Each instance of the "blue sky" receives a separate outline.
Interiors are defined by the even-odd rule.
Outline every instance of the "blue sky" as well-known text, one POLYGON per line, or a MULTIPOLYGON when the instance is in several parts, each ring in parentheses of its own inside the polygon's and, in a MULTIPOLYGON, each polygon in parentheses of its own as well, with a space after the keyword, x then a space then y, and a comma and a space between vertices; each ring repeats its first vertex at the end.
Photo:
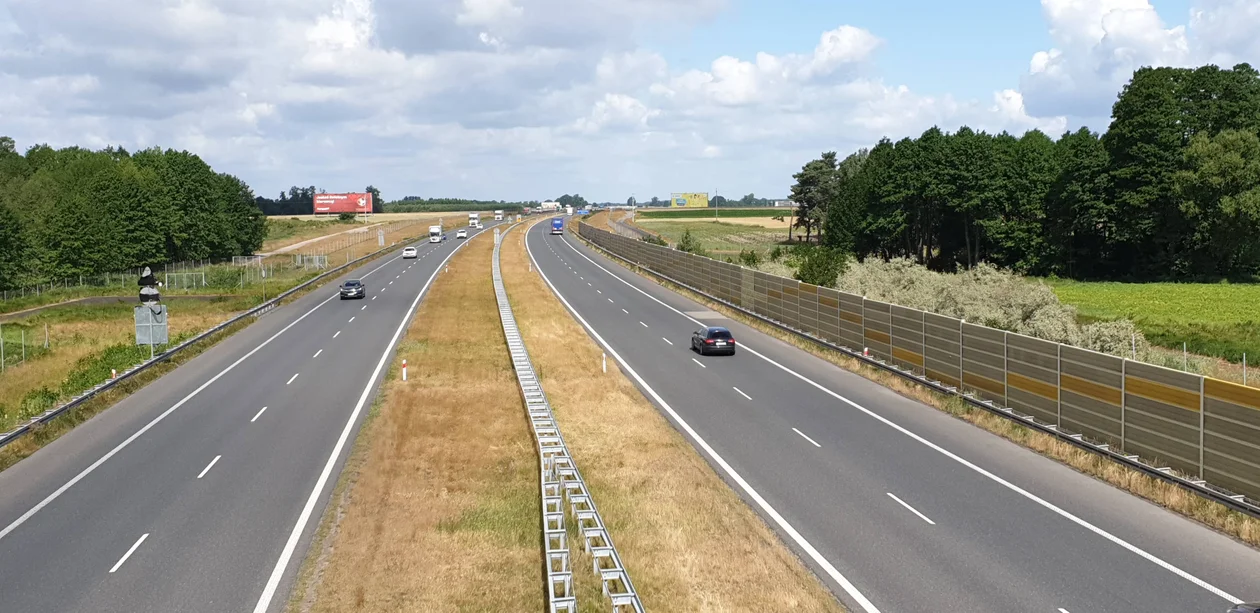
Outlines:
POLYGON ((813 0, 196 0, 156 7, 150 0, 9 0, 0 10, 0 116, 17 144, 186 148, 269 196, 296 184, 349 192, 374 183, 389 199, 409 195, 504 199, 547 198, 574 192, 602 201, 717 188, 724 195, 786 195, 793 171, 826 149, 846 154, 886 137, 915 136, 934 124, 951 131, 963 124, 988 131, 1041 129, 1055 136, 1082 124, 1105 131, 1112 102, 1134 68, 1144 65, 1260 64, 1260 3, 1255 0, 976 0, 966 2, 813 0))

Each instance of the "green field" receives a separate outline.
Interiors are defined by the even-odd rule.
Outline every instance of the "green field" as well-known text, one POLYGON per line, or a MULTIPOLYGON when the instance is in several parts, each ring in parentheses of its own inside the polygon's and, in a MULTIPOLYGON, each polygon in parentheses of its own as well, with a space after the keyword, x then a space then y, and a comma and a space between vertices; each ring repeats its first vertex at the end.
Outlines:
MULTIPOLYGON (((660 209, 656 210, 640 209, 635 212, 636 218, 653 219, 704 218, 704 217, 713 218, 715 214, 715 208, 681 208, 677 209, 660 209)), ((725 217, 770 217, 780 215, 789 215, 793 214, 793 209, 787 207, 773 208, 733 208, 716 208, 716 214, 718 218, 725 217)))
POLYGON ((776 229, 747 225, 741 225, 710 221, 636 220, 635 225, 658 233, 671 243, 677 243, 688 229, 694 238, 699 241, 701 247, 714 256, 736 255, 742 250, 747 249, 761 251, 762 255, 777 245, 785 244, 788 238, 788 228, 776 229))
POLYGON ((1260 284, 1128 283, 1047 280, 1061 301, 1077 307, 1082 319, 1106 319, 1129 318, 1139 326, 1153 344, 1180 350, 1184 341, 1190 352, 1240 362, 1245 351, 1250 364, 1260 357, 1260 284))

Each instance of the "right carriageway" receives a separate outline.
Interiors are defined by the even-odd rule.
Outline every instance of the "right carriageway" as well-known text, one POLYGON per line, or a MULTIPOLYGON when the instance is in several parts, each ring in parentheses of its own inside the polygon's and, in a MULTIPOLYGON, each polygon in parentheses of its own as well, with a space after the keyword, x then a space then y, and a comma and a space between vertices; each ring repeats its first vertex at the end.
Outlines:
POLYGON ((703 453, 716 469, 854 612, 919 613, 999 611, 1093 613, 1152 611, 1174 613, 1223 612, 1237 600, 1260 598, 1260 552, 1195 523, 883 387, 710 310, 620 266, 570 235, 549 236, 545 222, 531 227, 525 241, 538 271, 589 332, 703 453), (730 328, 739 346, 736 356, 699 356, 689 349, 690 334, 705 324, 730 328))

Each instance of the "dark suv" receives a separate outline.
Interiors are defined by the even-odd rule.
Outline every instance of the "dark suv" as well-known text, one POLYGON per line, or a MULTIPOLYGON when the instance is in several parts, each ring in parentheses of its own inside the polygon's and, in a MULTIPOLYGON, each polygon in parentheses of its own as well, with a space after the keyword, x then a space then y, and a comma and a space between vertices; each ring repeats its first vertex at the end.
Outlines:
POLYGON ((721 327, 707 327, 694 332, 691 341, 691 347, 702 355, 707 355, 711 353, 723 353, 734 356, 735 351, 735 341, 728 329, 721 327))
POLYGON ((1254 603, 1241 603, 1236 605, 1226 613, 1260 613, 1260 603, 1252 602, 1254 603))
POLYGON ((344 282, 340 288, 340 299, 354 298, 365 299, 366 291, 360 279, 352 279, 344 282))

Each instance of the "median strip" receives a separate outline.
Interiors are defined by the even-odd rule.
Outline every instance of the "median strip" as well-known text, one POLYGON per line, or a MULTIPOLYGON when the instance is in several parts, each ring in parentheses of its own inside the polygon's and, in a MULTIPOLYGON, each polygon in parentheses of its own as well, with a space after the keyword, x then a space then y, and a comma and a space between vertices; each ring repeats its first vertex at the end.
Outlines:
POLYGON ((392 370, 366 420, 321 521, 286 610, 292 612, 474 611, 492 613, 544 610, 544 587, 540 576, 539 497, 529 423, 521 411, 516 384, 504 348, 490 276, 491 239, 476 238, 450 260, 450 272, 440 272, 399 344, 392 370), (408 381, 401 381, 400 363, 408 362, 408 381))

